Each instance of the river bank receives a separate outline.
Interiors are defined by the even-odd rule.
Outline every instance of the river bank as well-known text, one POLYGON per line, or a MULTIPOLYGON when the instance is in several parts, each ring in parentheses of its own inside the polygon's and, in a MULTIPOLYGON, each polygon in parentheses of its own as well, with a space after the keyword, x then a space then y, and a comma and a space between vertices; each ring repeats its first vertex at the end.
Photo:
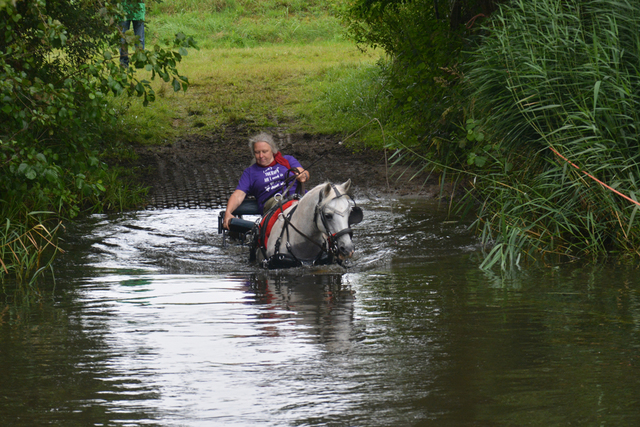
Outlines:
MULTIPOLYGON (((135 148, 138 158, 128 166, 138 169, 136 174, 141 184, 149 188, 147 207, 219 208, 224 206, 229 195, 233 191, 242 172, 252 161, 247 139, 257 130, 241 125, 227 127, 222 131, 204 135, 189 135, 178 139, 174 142, 160 146, 139 146, 135 148)), ((274 135, 282 152, 296 157, 311 173, 310 187, 326 181, 341 182, 351 179, 357 195, 374 198, 381 195, 402 197, 409 195, 432 199, 440 195, 440 185, 436 176, 428 178, 423 174, 411 179, 417 171, 413 166, 393 165, 389 159, 390 153, 358 147, 353 144, 343 143, 339 135, 319 135, 299 133, 289 133, 280 129, 263 129, 274 135)), ((445 194, 450 194, 450 186, 446 185, 445 194)))

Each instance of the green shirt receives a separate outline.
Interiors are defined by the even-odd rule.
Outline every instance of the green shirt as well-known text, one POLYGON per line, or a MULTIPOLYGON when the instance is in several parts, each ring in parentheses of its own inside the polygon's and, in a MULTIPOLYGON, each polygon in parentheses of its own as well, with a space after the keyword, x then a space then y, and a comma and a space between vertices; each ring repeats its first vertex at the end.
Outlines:
POLYGON ((140 20, 144 21, 145 17, 145 6, 144 2, 140 1, 130 0, 123 0, 122 5, 126 15, 125 16, 125 20, 140 20))

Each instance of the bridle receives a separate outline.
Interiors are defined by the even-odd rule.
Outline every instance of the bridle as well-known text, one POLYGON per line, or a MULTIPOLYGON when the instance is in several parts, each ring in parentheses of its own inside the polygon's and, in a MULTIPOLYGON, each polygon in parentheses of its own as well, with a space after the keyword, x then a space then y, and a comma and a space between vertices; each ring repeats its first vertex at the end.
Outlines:
POLYGON ((327 235, 326 246, 325 252, 334 257, 338 255, 339 250, 337 241, 343 235, 348 234, 352 239, 353 235, 353 230, 349 227, 362 221, 363 215, 362 209, 356 205, 354 201, 347 194, 341 194, 335 185, 331 182, 331 186, 337 196, 332 201, 341 197, 345 197, 349 199, 349 204, 353 203, 348 220, 348 227, 347 227, 332 234, 327 220, 326 205, 322 205, 323 192, 320 192, 319 200, 314 211, 314 223, 318 226, 317 221, 319 217, 327 235))
MULTIPOLYGON (((296 204, 283 218, 285 223, 277 240, 275 246, 275 252, 272 257, 277 260, 284 261, 286 256, 285 254, 280 254, 280 246, 282 238, 285 232, 287 233, 287 240, 286 247, 289 255, 297 265, 302 265, 302 261, 296 257, 289 242, 289 226, 308 241, 319 247, 320 252, 313 262, 315 265, 326 253, 332 260, 337 259, 338 263, 342 265, 342 261, 339 256, 338 238, 348 233, 351 238, 353 235, 353 231, 349 226, 361 222, 363 218, 363 210, 346 194, 340 193, 336 186, 332 182, 331 186, 335 193, 336 197, 330 200, 337 199, 341 197, 345 197, 349 199, 349 204, 354 203, 351 207, 348 219, 348 227, 333 233, 330 230, 326 209, 327 203, 323 204, 323 191, 320 192, 319 200, 314 210, 314 217, 313 221, 317 228, 322 231, 318 223, 318 217, 326 236, 325 244, 320 244, 301 231, 290 222, 291 217, 297 208, 296 204)), ((265 266, 269 265, 270 261, 266 258, 263 262, 265 266)))

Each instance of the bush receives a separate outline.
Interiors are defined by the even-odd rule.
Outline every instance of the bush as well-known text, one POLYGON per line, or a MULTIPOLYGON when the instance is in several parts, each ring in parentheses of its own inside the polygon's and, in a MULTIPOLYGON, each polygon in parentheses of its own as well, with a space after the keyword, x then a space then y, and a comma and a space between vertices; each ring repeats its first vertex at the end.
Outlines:
POLYGON ((427 163, 432 167, 442 170, 442 165, 456 165, 466 159, 456 138, 460 130, 458 124, 464 120, 466 104, 460 83, 463 77, 462 68, 475 41, 476 18, 488 15, 494 7, 493 1, 442 2, 391 0, 360 0, 352 3, 342 12, 350 34, 360 45, 384 49, 389 59, 380 62, 383 86, 377 97, 378 104, 376 114, 383 124, 391 147, 401 150, 397 159, 427 163))
MULTIPOLYGON (((174 90, 186 90, 189 81, 178 73, 176 66, 186 52, 185 48, 193 45, 192 40, 179 35, 171 50, 154 45, 153 50, 136 49, 132 57, 133 67, 121 68, 118 59, 121 37, 134 46, 137 38, 129 34, 121 35, 118 25, 122 16, 117 3, 112 5, 91 0, 25 0, 0 6, 0 96, 2 100, 0 115, 0 186, 3 190, 0 217, 8 219, 0 230, 3 256, 0 275, 11 270, 10 263, 17 262, 10 245, 19 245, 20 241, 6 236, 20 236, 34 227, 29 212, 48 211, 59 217, 73 218, 85 207, 101 207, 108 184, 115 184, 107 172, 107 166, 100 158, 104 142, 101 138, 101 129, 112 120, 107 101, 108 96, 141 96, 145 103, 153 101, 155 95, 148 81, 137 79, 135 70, 143 68, 166 81, 172 81, 174 90)), ((27 256, 19 259, 41 259, 27 256)))

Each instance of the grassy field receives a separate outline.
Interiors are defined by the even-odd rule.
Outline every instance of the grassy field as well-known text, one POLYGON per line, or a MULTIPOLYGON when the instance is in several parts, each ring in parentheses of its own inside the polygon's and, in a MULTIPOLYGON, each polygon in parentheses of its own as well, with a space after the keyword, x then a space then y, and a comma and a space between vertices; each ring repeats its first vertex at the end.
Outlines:
POLYGON ((213 132, 225 126, 243 124, 256 128, 280 127, 292 131, 335 133, 352 132, 368 120, 364 113, 361 120, 346 119, 339 113, 355 106, 353 99, 366 100, 371 89, 363 83, 363 76, 372 76, 380 52, 362 52, 344 36, 344 29, 335 14, 335 4, 317 1, 236 1, 210 0, 196 3, 184 0, 167 0, 162 3, 152 3, 147 14, 147 49, 171 39, 177 31, 196 38, 201 50, 191 50, 180 65, 181 74, 188 76, 191 85, 186 93, 174 93, 169 83, 155 81, 153 86, 157 93, 157 101, 146 108, 137 100, 118 100, 113 107, 122 112, 121 125, 126 139, 146 144, 162 144, 188 134, 213 132))

